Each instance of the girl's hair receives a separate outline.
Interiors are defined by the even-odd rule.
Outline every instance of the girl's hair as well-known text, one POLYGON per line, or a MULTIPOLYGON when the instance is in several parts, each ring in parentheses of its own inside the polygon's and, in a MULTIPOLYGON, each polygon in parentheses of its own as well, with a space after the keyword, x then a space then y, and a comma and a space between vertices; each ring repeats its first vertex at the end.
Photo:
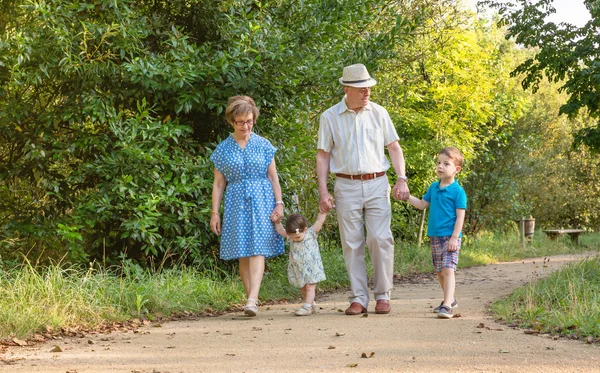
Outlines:
POLYGON ((299 214, 292 214, 287 217, 285 228, 287 234, 296 234, 302 232, 306 229, 308 224, 307 219, 303 215, 299 214))
POLYGON ((445 147, 438 153, 449 157, 454 162, 456 166, 462 167, 463 166, 464 158, 460 150, 454 147, 445 147))
POLYGON ((251 97, 247 96, 234 96, 229 99, 225 112, 226 120, 232 125, 233 125, 235 118, 241 115, 245 115, 252 112, 253 118, 253 122, 256 122, 259 116, 259 111, 254 101, 251 97))

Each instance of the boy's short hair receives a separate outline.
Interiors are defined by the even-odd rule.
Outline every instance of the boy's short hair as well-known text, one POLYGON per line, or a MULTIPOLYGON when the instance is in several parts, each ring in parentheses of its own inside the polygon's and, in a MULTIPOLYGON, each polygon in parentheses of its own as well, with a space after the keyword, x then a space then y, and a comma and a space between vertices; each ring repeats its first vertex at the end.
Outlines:
POLYGON ((292 234, 302 232, 306 229, 308 225, 308 221, 303 215, 299 214, 290 214, 286 220, 285 229, 288 234, 292 234))
POLYGON ((461 167, 463 166, 464 158, 463 154, 460 151, 460 150, 454 147, 445 147, 438 153, 444 155, 445 155, 454 161, 455 165, 461 167))

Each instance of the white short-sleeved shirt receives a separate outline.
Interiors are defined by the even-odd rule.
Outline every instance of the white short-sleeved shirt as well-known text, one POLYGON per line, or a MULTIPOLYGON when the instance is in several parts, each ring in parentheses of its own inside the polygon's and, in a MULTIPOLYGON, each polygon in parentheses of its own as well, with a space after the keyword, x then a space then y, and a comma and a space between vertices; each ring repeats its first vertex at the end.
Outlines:
POLYGON ((387 171, 390 165, 385 153, 384 147, 400 139, 386 109, 377 104, 370 102, 357 113, 347 107, 346 102, 346 96, 341 102, 328 109, 321 115, 317 148, 330 154, 330 172, 354 175, 387 171))

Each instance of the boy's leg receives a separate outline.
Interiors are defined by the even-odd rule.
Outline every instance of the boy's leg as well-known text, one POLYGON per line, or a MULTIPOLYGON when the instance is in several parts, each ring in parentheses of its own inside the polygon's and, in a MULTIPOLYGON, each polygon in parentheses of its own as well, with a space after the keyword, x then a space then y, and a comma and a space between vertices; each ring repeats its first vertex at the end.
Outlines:
POLYGON ((447 306, 451 307, 454 300, 455 286, 455 273, 454 269, 450 268, 443 268, 441 273, 437 275, 442 278, 440 281, 443 291, 444 295, 444 299, 443 304, 447 306))

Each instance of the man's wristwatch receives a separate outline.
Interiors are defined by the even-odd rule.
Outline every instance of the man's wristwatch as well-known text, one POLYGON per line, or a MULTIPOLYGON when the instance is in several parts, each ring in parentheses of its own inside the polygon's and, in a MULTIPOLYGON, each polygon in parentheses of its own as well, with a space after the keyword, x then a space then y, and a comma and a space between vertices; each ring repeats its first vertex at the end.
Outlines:
POLYGON ((402 175, 401 175, 397 177, 399 178, 397 179, 405 180, 403 181, 408 182, 408 178, 406 176, 402 175))

